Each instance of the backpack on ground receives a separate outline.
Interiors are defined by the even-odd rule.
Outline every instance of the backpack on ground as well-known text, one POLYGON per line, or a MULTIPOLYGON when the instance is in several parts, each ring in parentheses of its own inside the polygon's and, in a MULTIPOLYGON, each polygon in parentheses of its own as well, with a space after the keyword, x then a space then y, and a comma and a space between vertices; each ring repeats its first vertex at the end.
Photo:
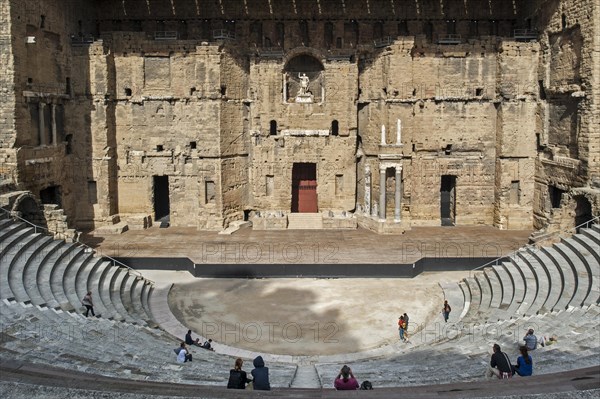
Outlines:
POLYGON ((369 381, 366 380, 362 382, 360 386, 360 390, 371 390, 373 389, 372 385, 373 384, 369 381))

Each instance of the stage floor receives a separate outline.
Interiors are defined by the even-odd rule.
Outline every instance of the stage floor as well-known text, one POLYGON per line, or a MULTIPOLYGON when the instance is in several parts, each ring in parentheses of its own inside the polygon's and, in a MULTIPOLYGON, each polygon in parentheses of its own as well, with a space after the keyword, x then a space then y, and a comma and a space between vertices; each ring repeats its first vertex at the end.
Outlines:
POLYGON ((83 235, 81 240, 105 255, 116 257, 188 257, 197 264, 241 263, 274 264, 297 263, 317 263, 321 264, 342 263, 364 264, 373 263, 412 263, 423 257, 437 258, 448 257, 499 257, 507 254, 526 244, 531 231, 515 230, 501 230, 487 226, 465 227, 415 227, 401 235, 379 235, 364 229, 348 230, 303 230, 255 231, 250 228, 242 229, 231 235, 221 235, 216 232, 199 231, 194 228, 173 227, 161 228, 154 226, 148 229, 128 231, 120 235, 98 235, 93 232, 83 235))

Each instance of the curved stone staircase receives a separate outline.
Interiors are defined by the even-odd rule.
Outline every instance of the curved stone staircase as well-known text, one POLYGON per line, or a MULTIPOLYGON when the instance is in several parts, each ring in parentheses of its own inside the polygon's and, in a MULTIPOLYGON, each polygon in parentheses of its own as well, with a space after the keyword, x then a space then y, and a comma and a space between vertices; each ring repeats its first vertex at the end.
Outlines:
MULTIPOLYGON (((354 361, 352 367, 355 374, 380 386, 403 386, 437 384, 453 381, 481 381, 490 358, 492 345, 497 342, 516 364, 518 345, 528 328, 533 328, 539 335, 558 335, 558 343, 530 352, 534 359, 534 373, 538 375, 586 367, 598 367, 600 363, 600 253, 600 226, 596 224, 549 247, 536 248, 530 245, 520 249, 503 262, 482 268, 460 282, 440 284, 453 310, 448 324, 441 319, 426 326, 411 337, 411 344, 399 344, 394 346, 398 354, 371 359, 354 361)), ((316 365, 323 386, 331 386, 337 370, 335 365, 328 362, 316 365)))
MULTIPOLYGON (((42 234, 35 226, 2 217, 0 225, 0 307, 2 338, 0 342, 0 359, 3 363, 15 360, 55 366, 100 375, 118 377, 126 376, 134 380, 147 380, 224 386, 235 358, 196 348, 191 348, 194 358, 192 363, 182 365, 175 362, 174 348, 178 346, 180 339, 157 327, 149 303, 155 285, 135 271, 108 259, 96 256, 90 248, 77 243, 67 243, 42 234), (95 314, 102 317, 85 317, 81 299, 89 290, 93 293, 95 314)), ((271 374, 273 387, 289 387, 297 367, 289 365, 276 365, 271 374)))
MULTIPOLYGON (((318 386, 329 389, 341 364, 349 363, 360 381, 368 379, 377 387, 401 387, 482 380, 492 342, 499 342, 514 362, 518 343, 529 326, 546 335, 558 335, 559 343, 533 352, 536 375, 600 365, 599 301, 600 297, 600 229, 596 225, 550 247, 542 248, 524 247, 504 262, 484 267, 462 281, 440 284, 453 307, 449 324, 440 319, 411 336, 411 344, 391 344, 385 355, 364 359, 360 354, 317 359, 301 366, 291 363, 270 363, 272 385, 279 388, 318 386)), ((0 216, 0 306, 1 322, 0 359, 3 364, 18 361, 80 371, 94 375, 160 382, 225 386, 234 357, 191 347, 195 361, 185 364, 177 364, 172 350, 180 340, 156 326, 151 307, 154 285, 137 272, 106 258, 98 257, 86 246, 53 239, 42 234, 33 226, 0 216), (84 318, 80 301, 87 291, 93 291, 96 313, 103 315, 98 318, 84 318)))

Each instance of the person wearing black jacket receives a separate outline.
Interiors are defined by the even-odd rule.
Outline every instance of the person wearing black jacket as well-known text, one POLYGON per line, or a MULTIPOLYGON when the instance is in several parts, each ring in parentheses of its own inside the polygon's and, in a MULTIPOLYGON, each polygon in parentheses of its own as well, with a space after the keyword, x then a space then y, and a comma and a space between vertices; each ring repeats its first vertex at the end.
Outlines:
POLYGON ((247 378, 247 373, 242 370, 243 361, 241 358, 237 358, 235 362, 234 369, 230 369, 230 375, 229 380, 227 386, 228 389, 246 389, 246 384, 252 382, 252 380, 247 378))
POLYGON ((497 344, 493 344, 493 350, 494 352, 491 358, 490 365, 486 374, 488 378, 495 376, 500 379, 508 378, 512 377, 513 373, 511 364, 509 359, 506 353, 502 352, 500 346, 497 344))
POLYGON ((261 356, 257 356, 253 361, 254 368, 251 373, 254 378, 253 387, 254 390, 270 390, 269 371, 268 367, 265 367, 263 358, 261 356))

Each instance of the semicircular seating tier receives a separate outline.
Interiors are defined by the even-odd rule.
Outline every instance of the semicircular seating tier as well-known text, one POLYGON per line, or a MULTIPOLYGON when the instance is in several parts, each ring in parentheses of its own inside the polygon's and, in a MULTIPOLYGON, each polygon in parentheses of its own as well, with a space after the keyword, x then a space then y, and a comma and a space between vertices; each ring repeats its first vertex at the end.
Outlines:
MULTIPOLYGON (((391 344, 386 355, 367 359, 364 354, 349 354, 317 360, 316 364, 270 363, 272 386, 291 387, 298 378, 314 379, 320 387, 330 387, 341 362, 351 364, 356 375, 362 380, 369 379, 376 386, 406 386, 482 380, 492 343, 498 342, 514 361, 518 352, 517 345, 528 328, 533 327, 538 334, 559 336, 557 344, 533 351, 536 375, 597 365, 600 353, 599 313, 600 251, 600 229, 596 225, 544 249, 526 246, 505 261, 476 272, 462 281, 440 284, 453 309, 449 323, 437 320, 411 333, 411 344, 399 343, 391 344)), ((0 307, 3 338, 0 344, 0 361, 15 359, 107 376, 124 377, 131 379, 225 386, 234 357, 192 347, 194 361, 190 364, 176 364, 173 349, 180 340, 156 325, 151 308, 153 284, 135 271, 93 254, 86 246, 54 239, 39 233, 32 226, 0 216, 0 307), (94 293, 96 312, 102 314, 102 318, 87 318, 82 314, 81 299, 88 290, 94 293)))

